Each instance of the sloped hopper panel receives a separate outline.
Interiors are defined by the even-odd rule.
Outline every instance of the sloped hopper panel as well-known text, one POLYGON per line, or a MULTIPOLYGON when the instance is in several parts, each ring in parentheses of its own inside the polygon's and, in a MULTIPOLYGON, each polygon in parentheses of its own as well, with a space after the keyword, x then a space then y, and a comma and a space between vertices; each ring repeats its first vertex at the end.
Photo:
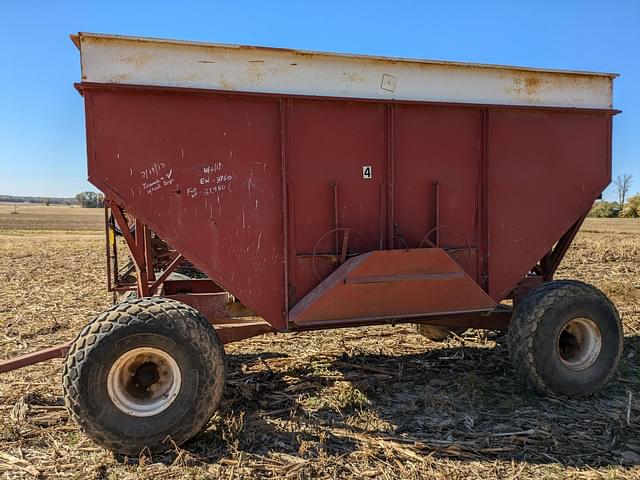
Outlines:
POLYGON ((390 318, 402 318, 490 310, 497 305, 465 272, 461 266, 441 248, 374 251, 350 259, 328 277, 290 311, 289 320, 298 325, 322 324, 344 320, 366 320, 390 318))
POLYGON ((499 300, 505 297, 527 273, 553 246, 578 219, 587 212, 611 180, 611 115, 591 112, 501 109, 489 112, 488 118, 488 214, 487 218, 488 236, 488 290, 493 299, 499 300))
POLYGON ((84 86, 87 117, 87 135, 90 181, 123 207, 150 227, 220 285, 278 329, 285 329, 284 277, 283 202, 278 100, 269 98, 174 93, 132 89, 91 88, 84 86))

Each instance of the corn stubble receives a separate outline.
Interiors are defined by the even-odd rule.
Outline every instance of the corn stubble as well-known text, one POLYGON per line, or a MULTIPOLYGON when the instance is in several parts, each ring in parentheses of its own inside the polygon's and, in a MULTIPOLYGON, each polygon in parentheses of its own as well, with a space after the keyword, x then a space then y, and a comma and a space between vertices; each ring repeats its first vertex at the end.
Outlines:
MULTIPOLYGON (((620 309, 626 333, 623 363, 613 382, 597 395, 589 399, 539 398, 525 390, 513 373, 502 335, 478 330, 437 343, 426 340, 409 325, 259 337, 227 346, 229 377, 223 406, 205 431, 179 448, 167 438, 168 454, 127 458, 116 456, 92 444, 69 419, 61 398, 59 359, 3 375, 0 384, 0 474, 12 478, 44 476, 48 478, 354 478, 607 478, 640 477, 640 223, 634 220, 605 221, 589 218, 561 267, 558 278, 575 278, 590 282, 608 294, 620 309)), ((101 212, 67 221, 66 225, 90 225, 80 233, 51 230, 47 211, 37 213, 27 222, 2 223, 0 233, 0 351, 5 358, 72 339, 84 323, 111 304, 105 289, 101 212)))

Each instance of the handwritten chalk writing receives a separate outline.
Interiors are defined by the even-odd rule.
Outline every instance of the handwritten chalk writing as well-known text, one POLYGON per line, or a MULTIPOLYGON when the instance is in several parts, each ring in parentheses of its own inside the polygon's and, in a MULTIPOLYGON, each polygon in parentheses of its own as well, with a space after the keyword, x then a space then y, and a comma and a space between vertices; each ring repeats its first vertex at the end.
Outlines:
POLYGON ((206 196, 211 194, 216 193, 222 192, 226 190, 226 185, 222 184, 224 185, 219 185, 211 186, 207 188, 200 191, 201 194, 206 196))
POLYGON ((156 163, 140 172, 143 179, 142 188, 147 194, 153 193, 161 188, 174 183, 175 179, 173 176, 173 169, 171 169, 167 172, 162 172, 167 166, 162 162, 156 163))
POLYGON ((219 162, 203 167, 203 173, 207 174, 215 173, 221 171, 223 166, 222 162, 219 162))
POLYGON ((198 185, 187 188, 187 194, 190 198, 194 198, 197 196, 207 196, 224 192, 231 192, 230 182, 234 179, 233 175, 226 174, 222 171, 224 166, 223 162, 215 162, 202 167, 202 173, 197 179, 196 184, 198 185))
POLYGON ((195 198, 197 196, 207 196, 231 191, 230 182, 234 179, 233 175, 226 174, 220 171, 222 168, 222 164, 220 161, 219 163, 209 166, 203 168, 204 175, 198 179, 198 184, 199 185, 187 188, 187 193, 191 198, 195 198), (219 173, 219 175, 209 175, 209 173, 219 173))
POLYGON ((149 182, 143 182, 142 187, 147 193, 148 194, 150 194, 155 191, 159 190, 162 186, 160 179, 156 179, 156 180, 149 182))
POLYGON ((162 162, 156 163, 155 161, 153 165, 140 171, 140 174, 145 181, 153 177, 158 175, 162 169, 166 168, 166 165, 162 162))
POLYGON ((212 164, 204 166, 202 171, 203 173, 198 180, 200 185, 206 185, 212 183, 221 183, 225 181, 231 180, 232 177, 228 175, 219 175, 223 169, 223 162, 217 162, 212 164))

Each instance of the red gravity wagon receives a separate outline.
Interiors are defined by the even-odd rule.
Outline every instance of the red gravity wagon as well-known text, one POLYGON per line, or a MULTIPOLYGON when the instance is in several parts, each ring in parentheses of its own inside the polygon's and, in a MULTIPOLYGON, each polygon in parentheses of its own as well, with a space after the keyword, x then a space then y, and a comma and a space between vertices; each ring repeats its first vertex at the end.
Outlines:
POLYGON ((202 429, 219 406, 225 382, 224 344, 261 334, 411 322, 431 335, 468 328, 508 330, 509 347, 515 370, 536 392, 573 396, 593 393, 613 376, 622 352, 622 325, 614 305, 596 288, 574 280, 553 281, 556 270, 593 203, 611 180, 612 74, 414 60, 124 37, 81 33, 72 37, 81 54, 82 76, 76 87, 84 98, 89 180, 105 194, 108 288, 122 300, 91 321, 72 343, 2 363, 3 371, 64 354, 64 398, 74 420, 100 445, 127 454, 166 448, 167 436, 180 445, 202 429), (127 246, 130 255, 118 255, 118 244, 127 246))

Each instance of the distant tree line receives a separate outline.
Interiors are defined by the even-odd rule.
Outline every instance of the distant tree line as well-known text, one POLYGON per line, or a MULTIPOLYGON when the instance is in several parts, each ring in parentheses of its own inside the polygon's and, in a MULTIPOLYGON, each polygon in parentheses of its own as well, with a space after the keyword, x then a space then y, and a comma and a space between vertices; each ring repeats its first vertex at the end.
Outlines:
POLYGON ((630 190, 633 178, 631 174, 621 174, 613 182, 615 187, 618 201, 610 201, 600 200, 596 202, 589 213, 589 217, 612 218, 618 217, 631 218, 635 218, 640 217, 640 193, 628 198, 628 194, 630 190))
POLYGON ((75 198, 47 197, 23 196, 0 195, 0 202, 23 203, 39 203, 47 205, 51 204, 54 205, 71 205, 76 204, 75 198))
POLYGON ((79 204, 84 208, 102 208, 104 205, 104 194, 90 191, 86 191, 77 194, 75 198, 78 204, 79 204))
POLYGON ((77 194, 74 198, 52 197, 26 196, 16 196, 0 194, 0 202, 21 203, 32 203, 48 205, 79 205, 84 208, 102 208, 104 205, 104 195, 99 192, 86 191, 77 194))

